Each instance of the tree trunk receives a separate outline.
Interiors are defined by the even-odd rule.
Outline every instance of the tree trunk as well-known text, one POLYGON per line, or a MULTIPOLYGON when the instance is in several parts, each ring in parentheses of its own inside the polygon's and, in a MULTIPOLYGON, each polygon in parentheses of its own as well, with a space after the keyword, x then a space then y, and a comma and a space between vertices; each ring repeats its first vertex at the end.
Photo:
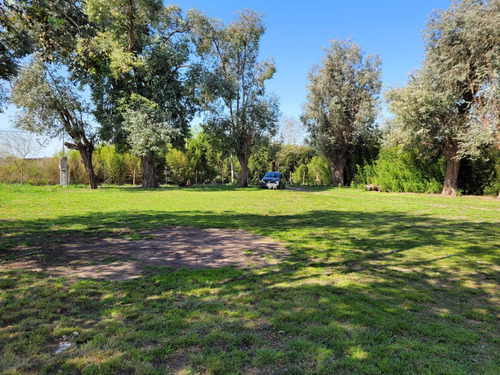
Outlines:
POLYGON ((344 172, 347 160, 346 153, 340 153, 335 160, 330 161, 330 167, 332 172, 333 180, 333 184, 331 184, 335 187, 344 186, 344 172))
POLYGON ((80 154, 82 162, 88 175, 90 189, 97 189, 97 184, 96 177, 94 171, 92 160, 93 149, 94 149, 93 145, 87 146, 82 145, 77 147, 80 154))
POLYGON ((142 188, 158 188, 159 186, 157 178, 156 178, 154 162, 154 154, 151 150, 146 156, 141 156, 142 174, 142 188))
POLYGON ((248 187, 248 163, 250 156, 249 152, 246 154, 238 154, 237 156, 241 166, 240 185, 242 187, 248 187))
POLYGON ((447 138, 445 142, 445 147, 443 151, 447 161, 446 170, 442 195, 449 195, 456 196, 458 189, 458 176, 460 168, 460 164, 461 160, 457 155, 458 151, 458 143, 456 140, 447 138))

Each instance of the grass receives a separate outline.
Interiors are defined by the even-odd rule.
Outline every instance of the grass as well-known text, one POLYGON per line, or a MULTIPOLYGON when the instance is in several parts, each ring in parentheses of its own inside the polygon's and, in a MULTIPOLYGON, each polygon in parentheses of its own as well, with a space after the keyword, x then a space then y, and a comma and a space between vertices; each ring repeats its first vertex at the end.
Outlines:
POLYGON ((189 271, 155 267, 136 280, 121 282, 52 278, 40 273, 15 270, 0 272, 0 373, 165 374, 489 374, 500 374, 500 201, 474 197, 451 198, 427 195, 370 193, 348 189, 322 189, 314 192, 278 191, 222 187, 146 190, 127 188, 105 188, 94 191, 76 188, 0 186, 0 265, 5 265, 21 251, 43 251, 33 256, 44 257, 43 249, 75 238, 119 236, 131 240, 143 239, 142 230, 173 225, 243 229, 284 242, 290 253, 289 259, 275 268, 240 270, 229 268, 189 271), (76 331, 75 345, 54 357, 58 342, 76 331))

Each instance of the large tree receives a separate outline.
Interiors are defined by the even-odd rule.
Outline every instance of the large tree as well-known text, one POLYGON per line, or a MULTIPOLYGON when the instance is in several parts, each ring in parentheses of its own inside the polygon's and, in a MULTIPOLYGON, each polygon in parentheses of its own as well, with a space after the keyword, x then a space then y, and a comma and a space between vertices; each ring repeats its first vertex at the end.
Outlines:
POLYGON ((212 19, 197 11, 193 11, 189 14, 193 29, 198 52, 205 60, 207 71, 202 91, 206 111, 205 132, 215 138, 231 152, 235 153, 241 165, 240 185, 245 188, 248 184, 248 162, 254 147, 271 135, 275 135, 279 113, 278 103, 276 97, 265 95, 265 81, 272 78, 276 70, 272 59, 259 61, 260 40, 265 31, 262 15, 251 10, 238 12, 237 18, 226 26, 220 20, 212 19))
POLYGON ((458 177, 461 159, 465 156, 478 157, 482 146, 493 143, 498 144, 498 97, 495 93, 500 75, 500 1, 462 0, 453 2, 449 9, 436 11, 430 16, 424 36, 426 44, 426 54, 421 70, 413 75, 405 87, 390 90, 387 95, 391 109, 396 115, 394 126, 402 143, 412 147, 417 146, 425 150, 433 149, 438 150, 446 157, 447 163, 443 191, 443 195, 456 195, 458 188, 458 177))
POLYGON ((196 108, 193 98, 194 82, 197 76, 197 64, 188 64, 190 53, 190 45, 187 33, 189 27, 179 8, 173 5, 163 6, 160 0, 121 0, 110 2, 106 0, 87 0, 86 11, 90 19, 101 32, 86 46, 80 46, 81 53, 87 53, 105 57, 106 67, 103 74, 97 70, 96 77, 89 80, 97 107, 96 115, 102 126, 101 131, 102 137, 129 148, 141 158, 143 174, 142 186, 150 188, 159 187, 155 170, 154 157, 159 150, 165 148, 167 142, 177 138, 182 138, 187 134, 188 126, 196 108))
POLYGON ((95 70, 95 65, 99 60, 93 55, 78 53, 78 45, 88 45, 92 37, 96 35, 97 31, 95 27, 89 20, 84 11, 85 2, 62 0, 19 0, 17 1, 7 1, 0 5, 0 20, 4 33, 3 39, 6 46, 10 46, 10 52, 23 55, 34 52, 42 61, 65 65, 72 79, 80 80, 91 70, 95 70))
POLYGON ((333 186, 342 186, 344 182, 344 172, 349 154, 355 145, 368 133, 373 129, 376 113, 376 104, 381 87, 380 74, 380 60, 377 55, 371 55, 365 56, 359 45, 352 41, 332 40, 329 47, 325 49, 325 55, 322 59, 320 66, 314 66, 309 74, 308 94, 302 119, 309 129, 311 144, 328 160, 333 176, 333 186))
POLYGON ((83 100, 84 92, 83 88, 90 71, 95 70, 100 60, 94 55, 79 53, 78 46, 87 45, 97 35, 97 31, 84 12, 84 3, 64 0, 22 0, 3 3, 1 9, 1 20, 6 41, 22 40, 25 46, 16 53, 34 53, 31 63, 22 70, 14 82, 11 101, 22 109, 16 120, 16 126, 48 137, 58 135, 63 131, 70 136, 72 142, 65 143, 68 147, 79 151, 84 166, 87 171, 91 188, 97 188, 92 162, 92 156, 96 135, 90 124, 91 120, 90 106, 83 100))
POLYGON ((68 148, 78 150, 83 164, 88 174, 89 184, 92 189, 98 188, 92 162, 92 155, 95 145, 96 136, 91 125, 91 108, 83 99, 84 93, 76 88, 73 82, 69 81, 67 77, 60 73, 62 67, 54 67, 35 57, 31 63, 22 70, 14 81, 11 98, 12 103, 19 107, 21 111, 15 120, 16 127, 47 137, 55 137, 64 132, 70 136, 73 142, 65 142, 68 148))

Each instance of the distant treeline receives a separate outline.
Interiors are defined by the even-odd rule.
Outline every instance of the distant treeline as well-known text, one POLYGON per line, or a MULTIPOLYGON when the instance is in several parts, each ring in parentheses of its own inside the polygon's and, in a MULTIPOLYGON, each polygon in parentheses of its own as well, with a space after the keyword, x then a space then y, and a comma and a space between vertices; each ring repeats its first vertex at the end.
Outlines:
MULTIPOLYGON (((396 147, 381 147, 377 141, 356 148, 349 157, 345 172, 346 186, 355 187, 362 187, 367 184, 373 184, 383 191, 429 193, 441 193, 447 161, 441 156, 423 158, 418 151, 403 151, 396 147)), ((224 184, 231 183, 231 156, 215 150, 202 132, 187 140, 183 149, 166 148, 163 153, 159 153, 155 160, 158 180, 164 184, 173 184, 181 186, 200 184, 224 184)), ((330 186, 332 179, 332 172, 328 162, 311 147, 303 145, 289 145, 278 142, 269 142, 258 148, 249 161, 249 184, 255 185, 267 171, 281 171, 285 176, 289 185, 330 186)), ((93 153, 93 160, 96 174, 99 184, 122 185, 141 184, 142 175, 140 159, 127 152, 120 152, 113 146, 101 144, 93 153)), ((462 194, 486 195, 496 195, 500 187, 500 152, 493 150, 485 158, 475 160, 463 159, 459 177, 459 189, 462 194)), ((24 182, 30 184, 59 184, 59 154, 51 158, 37 159, 28 159, 24 161, 24 182)), ((77 151, 69 151, 68 158, 71 184, 88 184, 88 177, 77 151)), ((21 183, 19 161, 11 158, 0 160, 0 183, 21 183)), ((238 179, 241 168, 236 158, 233 157, 234 182, 238 179)))

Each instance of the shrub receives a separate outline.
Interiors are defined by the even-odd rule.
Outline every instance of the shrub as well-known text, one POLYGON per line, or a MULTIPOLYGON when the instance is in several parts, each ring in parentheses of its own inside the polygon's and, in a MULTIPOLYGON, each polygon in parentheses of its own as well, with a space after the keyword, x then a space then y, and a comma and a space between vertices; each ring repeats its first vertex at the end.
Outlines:
POLYGON ((305 185, 308 180, 308 169, 306 164, 301 164, 295 171, 292 175, 292 182, 295 184, 301 185, 305 185))
POLYGON ((187 155, 181 151, 174 149, 170 149, 166 155, 166 159, 167 167, 169 171, 169 179, 175 184, 182 186, 186 185, 190 181, 192 174, 192 170, 190 165, 189 160, 187 155))
POLYGON ((441 191, 442 187, 442 183, 437 181, 443 181, 444 177, 443 164, 441 159, 435 160, 426 160, 418 155, 417 151, 402 151, 396 147, 381 150, 380 154, 373 167, 368 167, 358 172, 359 179, 366 183, 372 183, 380 186, 383 191, 406 192, 429 193, 436 193, 441 191))
POLYGON ((309 184, 314 185, 328 185, 332 183, 333 179, 331 170, 327 162, 324 158, 319 156, 314 156, 311 160, 307 165, 308 173, 308 180, 309 184))

